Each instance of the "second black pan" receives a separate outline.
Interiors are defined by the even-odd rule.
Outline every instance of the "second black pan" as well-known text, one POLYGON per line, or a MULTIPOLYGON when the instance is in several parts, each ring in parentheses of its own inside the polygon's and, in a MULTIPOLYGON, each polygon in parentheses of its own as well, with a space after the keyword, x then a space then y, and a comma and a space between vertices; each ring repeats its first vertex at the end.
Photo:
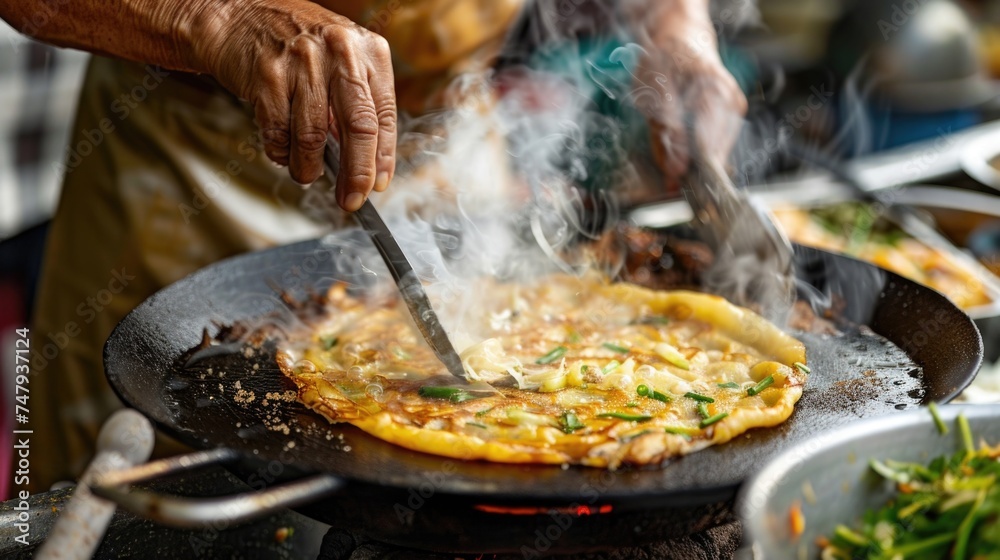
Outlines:
POLYGON ((590 489, 599 489, 603 500, 643 507, 652 504, 695 505, 730 500, 741 482, 782 449, 849 420, 891 413, 932 401, 948 402, 970 382, 980 366, 983 342, 970 319, 939 293, 863 262, 818 250, 796 247, 797 274, 815 301, 843 302, 842 318, 868 326, 882 337, 851 329, 841 336, 804 335, 812 375, 792 418, 777 428, 755 430, 727 444, 713 447, 658 468, 619 471, 609 478, 605 470, 455 461, 411 451, 378 440, 348 425, 332 425, 296 402, 280 399, 291 387, 274 364, 272 348, 217 347, 192 362, 184 357, 203 340, 204 330, 215 335, 221 326, 280 315, 293 322, 276 289, 305 300, 310 293, 324 290, 335 278, 336 263, 355 258, 349 248, 309 241, 227 259, 208 267, 160 291, 130 313, 115 329, 104 348, 108 380, 121 399, 150 418, 160 429, 197 449, 232 448, 251 458, 250 479, 291 478, 305 472, 327 472, 362 486, 407 490, 431 483, 438 494, 475 497, 496 502, 564 503, 577 501, 590 489))

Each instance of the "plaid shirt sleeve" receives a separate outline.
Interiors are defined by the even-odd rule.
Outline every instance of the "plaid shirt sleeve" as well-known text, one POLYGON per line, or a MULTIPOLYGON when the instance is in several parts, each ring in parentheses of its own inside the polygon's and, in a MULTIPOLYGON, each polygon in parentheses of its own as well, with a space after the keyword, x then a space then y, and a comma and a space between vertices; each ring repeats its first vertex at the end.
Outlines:
POLYGON ((89 55, 80 51, 58 48, 30 40, 0 20, 0 239, 6 238, 50 217, 54 211, 62 178, 57 164, 63 161, 71 131, 81 83, 89 55))

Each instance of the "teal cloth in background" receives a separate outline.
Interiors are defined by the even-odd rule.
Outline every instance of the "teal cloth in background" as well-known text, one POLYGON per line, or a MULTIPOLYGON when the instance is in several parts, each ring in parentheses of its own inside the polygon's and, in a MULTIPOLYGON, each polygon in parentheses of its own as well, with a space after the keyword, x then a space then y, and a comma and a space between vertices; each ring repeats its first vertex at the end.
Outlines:
MULTIPOLYGON (((646 120, 630 102, 635 87, 630 69, 634 67, 639 48, 625 40, 614 38, 590 38, 548 44, 534 53, 528 65, 534 70, 559 76, 571 84, 576 92, 586 100, 585 115, 578 123, 582 133, 582 146, 570 146, 559 170, 584 189, 592 190, 612 187, 620 182, 621 174, 630 160, 651 161, 650 133, 646 120)), ((740 50, 723 46, 720 51, 724 62, 745 93, 757 79, 757 74, 750 60, 740 50)))

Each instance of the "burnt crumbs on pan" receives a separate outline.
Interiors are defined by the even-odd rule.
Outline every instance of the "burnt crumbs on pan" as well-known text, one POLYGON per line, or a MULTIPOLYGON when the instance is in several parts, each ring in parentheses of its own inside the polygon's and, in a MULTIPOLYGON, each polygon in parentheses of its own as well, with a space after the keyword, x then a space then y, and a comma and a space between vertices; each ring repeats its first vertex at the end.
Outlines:
POLYGON ((804 345, 758 315, 715 296, 686 291, 655 291, 624 283, 607 283, 600 279, 552 276, 530 285, 484 283, 482 290, 483 324, 476 330, 489 336, 461 353, 470 378, 496 387, 483 392, 456 386, 416 331, 401 300, 388 298, 370 301, 350 295, 344 284, 333 285, 323 319, 284 343, 277 357, 282 371, 297 384, 299 400, 332 422, 348 422, 379 438, 407 448, 443 456, 511 463, 568 463, 599 467, 654 464, 729 440, 751 428, 775 426, 790 417, 808 375, 804 345))

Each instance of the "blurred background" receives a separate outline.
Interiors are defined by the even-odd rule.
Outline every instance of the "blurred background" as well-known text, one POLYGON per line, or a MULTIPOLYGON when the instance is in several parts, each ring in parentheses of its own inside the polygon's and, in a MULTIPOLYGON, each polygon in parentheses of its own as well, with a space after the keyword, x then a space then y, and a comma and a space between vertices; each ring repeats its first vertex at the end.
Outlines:
MULTIPOLYGON (((780 216, 792 236, 832 246, 895 268, 946 292, 981 321, 991 360, 1000 355, 1000 332, 987 320, 1000 316, 994 277, 980 278, 986 270, 1000 271, 1000 120, 1000 0, 759 0, 759 22, 724 31, 723 58, 751 100, 745 137, 735 155, 734 171, 740 183, 766 193, 765 199, 787 211, 780 216), (949 271, 953 257, 907 246, 906 236, 856 207, 838 205, 839 198, 852 198, 830 186, 839 175, 830 162, 843 161, 865 189, 888 192, 879 200, 916 207, 948 237, 956 254, 975 256, 954 266, 982 265, 974 270, 949 271), (873 247, 860 247, 861 237, 877 244, 873 247)), ((89 55, 32 42, 0 21, 0 328, 29 322, 47 223, 58 200, 62 164, 72 155, 66 150, 81 80, 89 55)), ((667 205, 641 216, 656 221, 683 219, 683 208, 667 205)), ((716 17, 727 20, 725 8, 716 17)))
MULTIPOLYGON (((942 292, 974 318, 983 335, 987 362, 974 383, 958 400, 1000 403, 1000 190, 1000 0, 717 0, 713 17, 720 35, 721 56, 748 98, 750 109, 729 169, 739 185, 758 195, 793 241, 842 252, 892 270, 942 292), (734 26, 752 4, 757 16, 734 26)), ((90 55, 33 42, 0 21, 0 380, 0 403, 13 403, 13 329, 31 324, 48 225, 58 204, 63 170, 94 147, 82 142, 78 152, 69 146, 80 89, 90 55)), ((690 220, 690 210, 679 196, 641 190, 620 195, 625 216, 637 225, 668 226, 690 220)), ((598 188, 614 176, 612 151, 641 156, 648 131, 623 138, 618 150, 605 150, 600 141, 586 143, 603 151, 586 164, 587 188, 598 188)), ((562 50, 558 47, 531 54, 530 65, 568 74, 565 55, 583 44, 562 50)), ((593 102, 608 117, 624 122, 637 115, 603 97, 595 86, 593 102)), ((598 40, 583 49, 613 74, 609 53, 619 45, 598 40)), ((12 417, 0 417, 0 450, 9 449, 12 417)), ((575 8, 587 0, 548 0, 575 8)), ((0 468, 0 499, 9 488, 0 468)), ((164 235, 164 244, 180 245, 164 235)))

